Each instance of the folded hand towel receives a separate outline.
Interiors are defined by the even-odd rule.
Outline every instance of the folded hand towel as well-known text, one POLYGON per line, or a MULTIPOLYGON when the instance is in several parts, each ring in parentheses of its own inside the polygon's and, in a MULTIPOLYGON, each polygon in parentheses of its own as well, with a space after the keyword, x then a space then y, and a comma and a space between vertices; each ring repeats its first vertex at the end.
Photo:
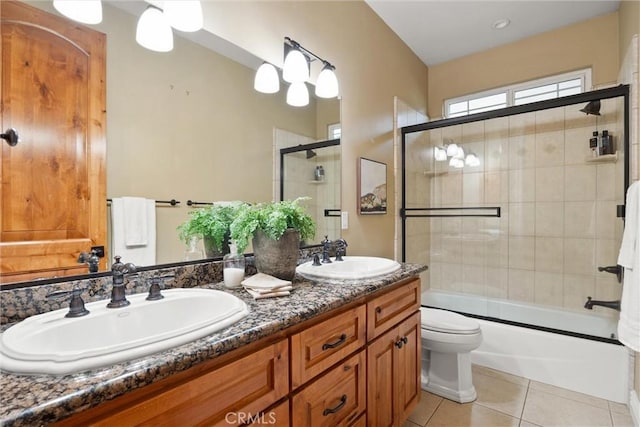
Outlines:
POLYGON ((249 288, 245 288, 253 297, 255 299, 261 299, 273 297, 283 296, 287 296, 291 293, 288 291, 280 291, 276 292, 260 293, 255 291, 249 288))
POLYGON ((291 286, 293 282, 284 280, 262 273, 258 273, 254 275, 247 278, 241 282, 243 286, 248 287, 255 289, 265 289, 269 290, 285 286, 291 286))
POLYGON ((136 197, 123 197, 122 199, 124 214, 124 226, 125 242, 126 246, 142 246, 147 245, 148 241, 147 235, 148 219, 147 207, 149 202, 154 203, 155 210, 155 203, 144 198, 136 197))
POLYGON ((123 198, 112 198, 111 211, 111 228, 112 250, 113 256, 118 255, 122 257, 123 262, 131 262, 138 266, 156 265, 156 229, 155 202, 152 200, 146 200, 146 236, 147 242, 145 245, 129 246, 126 242, 126 234, 125 230, 126 216, 123 198))
POLYGON ((624 278, 621 301, 621 310, 618 325, 618 340, 635 351, 640 351, 640 182, 636 181, 628 188, 626 198, 625 225, 617 263, 624 268, 624 278))
POLYGON ((281 292, 290 291, 292 290, 292 286, 284 286, 270 289, 258 288, 253 288, 248 286, 244 286, 244 288, 248 291, 254 292, 260 294, 266 294, 276 292, 281 292))

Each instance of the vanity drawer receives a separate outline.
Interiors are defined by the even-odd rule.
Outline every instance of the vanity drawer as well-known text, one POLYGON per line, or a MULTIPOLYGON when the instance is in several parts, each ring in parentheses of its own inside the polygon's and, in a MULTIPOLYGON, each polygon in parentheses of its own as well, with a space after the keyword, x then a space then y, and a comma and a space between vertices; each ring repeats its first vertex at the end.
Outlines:
POLYGON ((366 305, 360 305, 291 336, 291 367, 292 389, 295 389, 349 355, 366 344, 366 305))
POLYGON ((367 339, 370 341, 377 337, 410 315, 419 310, 420 304, 420 280, 418 279, 412 281, 378 297, 367 303, 367 339))
POLYGON ((292 404, 293 409, 292 426, 347 426, 354 422, 358 416, 366 410, 366 351, 362 350, 329 371, 293 397, 292 404))

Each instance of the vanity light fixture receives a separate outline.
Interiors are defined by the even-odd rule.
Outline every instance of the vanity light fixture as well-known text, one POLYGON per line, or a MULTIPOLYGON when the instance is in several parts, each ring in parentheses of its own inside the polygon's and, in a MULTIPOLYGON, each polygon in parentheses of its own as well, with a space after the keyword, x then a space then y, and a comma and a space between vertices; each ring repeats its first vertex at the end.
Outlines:
POLYGON ((87 24, 99 24, 102 20, 102 7, 101 0, 54 0, 53 3, 54 8, 63 15, 75 21, 87 24))
POLYGON ((187 32, 194 32, 203 28, 203 15, 201 3, 199 0, 165 0, 163 4, 163 12, 167 19, 170 26, 180 31, 187 32))
POLYGON ((254 81, 254 89, 259 92, 268 94, 277 93, 280 89, 280 82, 276 67, 268 62, 264 62, 257 70, 254 81))
MULTIPOLYGON (((291 83, 287 91, 287 104, 298 107, 308 105, 309 95, 305 82, 309 79, 311 63, 317 59, 323 66, 315 86, 315 96, 322 98, 333 98, 339 96, 339 87, 335 72, 335 66, 306 49, 294 40, 285 36, 284 49, 284 62, 282 76, 284 81, 291 83)), ((276 67, 272 64, 265 62, 258 68, 254 81, 254 90, 264 93, 275 93, 279 91, 279 81, 276 67)))
POLYGON ((434 146, 434 159, 437 161, 445 161, 449 160, 449 166, 456 168, 462 168, 465 166, 476 167, 480 165, 480 159, 475 153, 471 152, 465 154, 463 147, 456 144, 449 139, 445 139, 446 144, 442 147, 438 146, 434 146))
POLYGON ((150 4, 140 17, 137 24, 136 35, 136 40, 138 44, 148 49, 159 52, 167 52, 173 50, 173 35, 172 30, 165 15, 162 10, 150 4))

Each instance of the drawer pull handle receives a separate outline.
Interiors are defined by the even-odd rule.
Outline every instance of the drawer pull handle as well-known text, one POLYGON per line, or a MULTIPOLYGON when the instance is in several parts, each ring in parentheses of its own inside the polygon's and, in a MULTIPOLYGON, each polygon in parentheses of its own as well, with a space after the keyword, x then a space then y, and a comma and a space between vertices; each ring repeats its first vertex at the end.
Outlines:
POLYGON ((337 412, 345 406, 347 401, 347 395, 343 394, 338 405, 333 408, 328 408, 323 410, 323 416, 325 416, 336 413, 337 412))
POLYGON ((378 315, 379 314, 382 312, 382 308, 380 307, 376 307, 375 311, 378 315))
POLYGON ((338 340, 332 343, 327 343, 323 344, 322 349, 323 350, 331 349, 335 348, 339 346, 345 342, 347 338, 347 334, 342 334, 338 340))
POLYGON ((406 344, 408 343, 408 339, 406 336, 401 338, 396 342, 395 341, 395 346, 400 349, 406 344))

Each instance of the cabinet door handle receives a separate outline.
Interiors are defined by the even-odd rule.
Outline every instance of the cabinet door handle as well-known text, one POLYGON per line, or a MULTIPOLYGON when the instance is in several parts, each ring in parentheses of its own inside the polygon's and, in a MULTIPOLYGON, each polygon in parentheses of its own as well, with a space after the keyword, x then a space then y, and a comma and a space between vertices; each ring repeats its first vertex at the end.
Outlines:
POLYGON ((323 350, 331 349, 335 348, 339 346, 345 342, 347 338, 347 335, 343 333, 338 340, 332 343, 327 343, 323 344, 322 349, 323 350))
POLYGON ((379 314, 382 312, 382 308, 380 307, 376 307, 375 311, 378 315, 379 314))
POLYGON ((401 349, 403 345, 403 343, 402 339, 398 339, 400 340, 396 341, 394 345, 398 348, 401 349))
POLYGON ((408 338, 406 336, 402 338, 401 337, 401 341, 405 344, 409 343, 408 342, 408 338))
POLYGON ((336 413, 337 412, 345 406, 347 401, 347 395, 343 394, 340 399, 340 403, 336 406, 332 408, 327 408, 323 410, 323 416, 325 416, 336 413))

